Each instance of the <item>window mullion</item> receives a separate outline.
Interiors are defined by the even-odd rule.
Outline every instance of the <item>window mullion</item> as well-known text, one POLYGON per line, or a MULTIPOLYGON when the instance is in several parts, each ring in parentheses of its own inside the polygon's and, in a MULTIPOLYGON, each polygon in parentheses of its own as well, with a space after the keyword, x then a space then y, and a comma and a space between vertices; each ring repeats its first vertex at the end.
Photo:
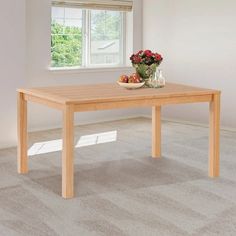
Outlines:
POLYGON ((82 67, 86 67, 87 63, 86 60, 87 62, 86 47, 86 40, 87 42, 86 37, 87 33, 86 24, 87 13, 86 10, 83 10, 82 15, 82 21, 83 33, 83 37, 82 52, 82 67))
POLYGON ((90 22, 90 11, 88 10, 83 10, 83 25, 84 31, 83 42, 83 65, 84 67, 88 67, 89 65, 90 55, 90 26, 89 28, 90 22))
POLYGON ((86 50, 87 56, 87 65, 88 67, 92 64, 90 63, 91 61, 90 59, 91 55, 91 10, 87 10, 87 25, 86 23, 87 27, 87 52, 86 50))

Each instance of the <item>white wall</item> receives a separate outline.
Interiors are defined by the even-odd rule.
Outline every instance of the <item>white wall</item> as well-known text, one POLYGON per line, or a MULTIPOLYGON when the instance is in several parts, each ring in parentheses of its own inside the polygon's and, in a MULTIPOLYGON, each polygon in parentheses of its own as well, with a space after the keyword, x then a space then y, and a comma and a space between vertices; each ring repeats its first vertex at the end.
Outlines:
MULTIPOLYGON (((116 81, 120 74, 134 72, 131 68, 126 68, 107 71, 74 73, 50 72, 48 69, 50 61, 50 4, 51 0, 10 0, 1 2, 0 15, 0 26, 2 34, 0 41, 0 67, 1 73, 0 77, 1 81, 0 94, 1 94, 0 105, 1 109, 0 118, 0 148, 15 146, 17 138, 16 131, 16 89, 20 87, 45 86, 61 85, 66 84, 84 84, 93 83, 112 82, 116 81)), ((61 113, 38 105, 29 105, 29 130, 37 130, 57 127, 61 127, 61 113)), ((76 117, 76 123, 87 123, 138 115, 141 111, 137 109, 127 109, 123 110, 119 110, 99 112, 91 113, 93 112, 82 113, 76 117)), ((140 27, 142 20, 142 0, 135 0, 133 20, 135 25, 133 32, 134 49, 142 48, 142 27, 140 27)), ((132 33, 129 29, 129 34, 132 33)))
POLYGON ((1 1, 0 14, 0 27, 1 31, 0 44, 0 72, 1 70, 0 79, 0 96, 1 94, 0 105, 1 110, 0 113, 0 147, 4 147, 14 145, 16 144, 16 88, 18 87, 25 86, 26 82, 25 75, 25 0, 11 0, 7 1, 1 1))
MULTIPOLYGON (((205 87, 214 88, 222 90, 222 125, 228 127, 236 128, 236 94, 235 90, 236 84, 236 71, 235 67, 236 49, 236 29, 235 25, 236 19, 236 0, 230 0, 219 1, 211 0, 180 0, 176 1, 172 0, 149 0, 143 2, 143 37, 144 47, 159 51, 163 54, 165 60, 162 65, 167 81, 176 82, 205 87)), ((205 105, 183 105, 179 106, 168 107, 164 109, 164 116, 170 118, 185 120, 204 123, 208 123, 208 107, 205 105)))
MULTIPOLYGON (((76 72, 72 73, 68 72, 65 73, 61 72, 52 72, 48 70, 50 59, 50 21, 51 7, 50 0, 27 0, 27 58, 28 64, 27 68, 28 80, 28 86, 48 86, 68 84, 87 84, 94 83, 115 82, 120 74, 133 72, 133 69, 120 69, 113 71, 89 72, 76 72)), ((61 127, 61 113, 38 105, 31 105, 29 109, 29 124, 30 130, 36 130, 57 127, 61 127)), ((124 110, 118 110, 98 112, 81 113, 76 115, 76 124, 83 123, 94 122, 102 120, 117 119, 120 117, 134 116, 141 113, 139 109, 128 109, 124 110)), ((140 27, 142 20, 142 0, 135 0, 134 13, 134 19, 135 25, 133 34, 134 34, 133 40, 135 50, 142 47, 142 27, 140 27)))
MULTIPOLYGON (((134 25, 134 52, 142 47, 142 35, 144 48, 148 48, 159 51, 163 54, 165 59, 162 66, 168 81, 177 82, 220 89, 222 90, 222 125, 236 128, 236 109, 234 109, 236 100, 235 85, 236 72, 234 63, 236 56, 236 16, 235 12, 236 6, 236 1, 232 0, 219 1, 211 0, 177 0, 149 0, 145 1, 135 0, 134 25), (142 21, 142 7, 144 16, 142 21), (142 34, 142 24, 144 30, 142 34)), ((124 70, 101 72, 79 73, 53 73, 48 70, 50 55, 50 0, 10 0, 1 2, 0 15, 0 25, 3 36, 0 40, 1 97, 0 104, 1 108, 0 119, 0 148, 16 145, 16 87, 45 86, 50 85, 113 82, 124 70)), ((61 127, 61 113, 39 106, 30 106, 30 130, 41 129, 56 127, 61 127)), ((164 117, 201 122, 207 122, 208 114, 206 105, 183 105, 164 108, 164 117)), ((130 110, 121 110, 91 113, 84 113, 77 117, 75 121, 83 123, 126 116, 139 115, 143 110, 134 109, 130 110)))

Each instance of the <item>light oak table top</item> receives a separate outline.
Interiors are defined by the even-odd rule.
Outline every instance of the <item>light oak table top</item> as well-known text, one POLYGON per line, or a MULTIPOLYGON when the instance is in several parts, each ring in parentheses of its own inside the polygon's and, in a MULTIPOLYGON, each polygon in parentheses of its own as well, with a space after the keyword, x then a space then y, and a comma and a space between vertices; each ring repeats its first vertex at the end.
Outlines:
POLYGON ((74 112, 91 111, 145 106, 152 107, 152 157, 157 158, 161 157, 161 106, 165 105, 174 104, 194 103, 207 102, 210 104, 209 109, 210 113, 209 154, 209 177, 215 177, 219 176, 219 147, 220 119, 220 91, 211 89, 201 88, 178 84, 167 83, 165 87, 160 89, 144 88, 133 90, 128 90, 119 86, 118 84, 100 84, 47 87, 23 89, 18 89, 18 173, 23 174, 28 173, 27 137, 27 103, 30 102, 38 103, 53 108, 61 110, 63 115, 63 128, 62 173, 62 196, 65 198, 72 198, 74 195, 74 159, 73 155, 74 149, 74 112))
POLYGON ((220 91, 209 89, 201 88, 178 84, 171 83, 167 83, 165 87, 157 89, 151 88, 145 88, 130 90, 121 87, 115 83, 109 83, 107 84, 78 85, 72 86, 62 86, 44 87, 24 89, 18 89, 18 91, 28 95, 32 95, 41 98, 63 104, 92 103, 123 101, 138 100, 158 98, 169 98, 173 97, 210 95, 211 95, 220 91))

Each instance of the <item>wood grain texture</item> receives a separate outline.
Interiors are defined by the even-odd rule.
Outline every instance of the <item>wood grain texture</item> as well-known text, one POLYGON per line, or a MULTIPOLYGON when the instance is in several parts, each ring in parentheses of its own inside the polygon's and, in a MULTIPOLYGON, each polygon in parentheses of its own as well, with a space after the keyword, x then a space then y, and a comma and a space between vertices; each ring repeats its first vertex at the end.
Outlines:
POLYGON ((212 95, 193 95, 189 96, 184 96, 180 97, 180 96, 176 97, 164 98, 156 98, 150 99, 134 100, 120 101, 93 103, 88 103, 76 104, 75 107, 75 112, 92 111, 111 109, 129 108, 132 107, 145 107, 156 106, 169 105, 180 104, 193 103, 206 102, 210 102, 212 99, 212 95))
POLYGON ((74 195, 74 109, 73 105, 66 105, 63 111, 63 140, 62 161, 62 196, 65 198, 72 198, 74 195))
POLYGON ((24 94, 19 92, 18 94, 17 101, 17 129, 18 139, 17 162, 18 162, 17 165, 18 173, 23 174, 28 172, 28 165, 27 146, 27 102, 24 98, 24 94))
POLYGON ((219 159, 220 153, 220 94, 214 94, 213 97, 212 102, 210 102, 210 126, 209 145, 209 176, 212 177, 218 177, 220 172, 220 157, 219 159))
POLYGON ((32 102, 47 106, 51 108, 57 109, 59 110, 63 110, 64 106, 63 104, 53 101, 43 98, 35 97, 37 96, 25 94, 25 96, 24 96, 26 101, 32 102))
POLYGON ((161 157, 161 107, 159 106, 154 106, 152 109, 152 157, 155 158, 161 157))
POLYGON ((91 111, 97 110, 127 108, 130 107, 153 106, 153 117, 152 122, 153 126, 152 143, 152 157, 161 157, 161 106, 165 105, 187 103, 210 102, 210 136, 209 171, 209 176, 214 177, 219 175, 219 136, 220 96, 220 91, 194 87, 184 85, 168 83, 164 88, 160 89, 143 88, 135 90, 127 90, 114 83, 112 84, 101 84, 89 85, 71 86, 49 87, 44 88, 18 89, 18 169, 19 173, 25 173, 28 171, 27 160, 27 101, 35 102, 57 109, 62 110, 63 116, 63 140, 62 163, 62 196, 65 198, 72 198, 74 195, 74 141, 74 112, 91 111))
POLYGON ((167 83, 165 87, 160 89, 144 88, 139 89, 135 90, 128 90, 119 86, 118 84, 113 83, 109 84, 103 84, 71 86, 46 87, 42 88, 22 89, 17 90, 24 93, 28 95, 32 95, 36 97, 45 99, 59 103, 66 104, 70 103, 75 104, 81 104, 109 102, 132 101, 137 101, 146 99, 148 100, 158 98, 173 98, 190 96, 205 95, 210 95, 219 91, 208 89, 200 88, 177 84, 167 83))

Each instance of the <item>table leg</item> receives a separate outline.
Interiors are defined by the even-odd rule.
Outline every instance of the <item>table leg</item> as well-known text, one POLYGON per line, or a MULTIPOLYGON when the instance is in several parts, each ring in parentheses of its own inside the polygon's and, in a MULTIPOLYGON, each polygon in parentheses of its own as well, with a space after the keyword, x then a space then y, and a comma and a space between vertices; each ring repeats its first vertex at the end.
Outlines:
POLYGON ((20 92, 18 92, 17 97, 17 131, 18 137, 17 156, 17 165, 18 173, 23 174, 28 172, 28 164, 27 145, 27 102, 24 98, 24 94, 20 92))
POLYGON ((65 107, 63 111, 63 140, 62 161, 62 197, 67 198, 72 198, 74 195, 74 157, 73 159, 74 153, 74 109, 73 105, 65 105, 65 107))
POLYGON ((214 94, 213 97, 212 101, 210 103, 210 127, 209 154, 209 176, 211 177, 215 177, 219 176, 219 169, 220 163, 219 159, 220 145, 220 94, 214 94))
POLYGON ((161 106, 154 106, 152 109, 152 157, 154 158, 161 157, 161 106))

